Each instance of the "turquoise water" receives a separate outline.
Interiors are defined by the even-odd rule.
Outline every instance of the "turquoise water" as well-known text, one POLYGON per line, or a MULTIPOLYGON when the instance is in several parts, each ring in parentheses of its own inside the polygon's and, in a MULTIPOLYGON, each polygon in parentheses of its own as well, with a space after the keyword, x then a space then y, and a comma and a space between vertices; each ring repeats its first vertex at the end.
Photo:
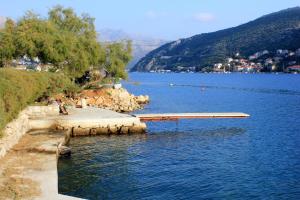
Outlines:
POLYGON ((245 112, 252 116, 247 119, 217 119, 183 120, 178 123, 172 122, 158 122, 148 123, 148 134, 142 135, 99 137, 73 138, 71 144, 73 152, 72 157, 68 159, 59 159, 59 193, 90 199, 242 199, 300 199, 300 75, 284 74, 168 74, 133 73, 129 75, 131 81, 139 82, 138 86, 125 82, 125 87, 134 94, 148 94, 151 98, 151 103, 140 113, 179 112, 245 112), (175 84, 171 88, 170 83, 175 84))

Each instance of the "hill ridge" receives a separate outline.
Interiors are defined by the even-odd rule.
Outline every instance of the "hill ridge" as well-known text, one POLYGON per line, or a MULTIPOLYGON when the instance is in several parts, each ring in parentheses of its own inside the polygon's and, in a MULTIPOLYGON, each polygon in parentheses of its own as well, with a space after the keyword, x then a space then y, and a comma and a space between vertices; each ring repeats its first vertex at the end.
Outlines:
POLYGON ((150 52, 144 57, 133 67, 132 71, 147 71, 161 69, 173 70, 177 67, 194 67, 199 69, 213 65, 214 63, 221 62, 228 57, 233 55, 238 52, 245 56, 249 56, 258 51, 267 50, 272 51, 278 48, 282 48, 294 50, 300 47, 300 7, 293 7, 265 15, 249 22, 233 27, 209 33, 198 34, 191 37, 177 40, 166 44, 150 52))

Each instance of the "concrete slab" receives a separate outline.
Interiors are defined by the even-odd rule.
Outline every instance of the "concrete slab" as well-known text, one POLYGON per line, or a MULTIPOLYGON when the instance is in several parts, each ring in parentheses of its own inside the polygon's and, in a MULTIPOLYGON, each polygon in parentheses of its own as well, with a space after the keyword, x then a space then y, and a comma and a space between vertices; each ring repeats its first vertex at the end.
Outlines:
POLYGON ((89 128, 105 126, 113 126, 117 125, 122 126, 131 126, 134 124, 141 124, 140 119, 131 115, 118 113, 116 112, 104 109, 91 107, 88 107, 83 109, 79 108, 76 108, 68 109, 69 115, 61 116, 57 119, 57 124, 58 124, 64 127, 77 127, 79 126, 83 128, 89 128))
POLYGON ((66 128, 78 127, 85 128, 92 128, 112 126, 127 126, 140 125, 141 123, 140 119, 131 115, 118 113, 116 112, 104 109, 92 107, 85 108, 68 108, 69 115, 50 116, 41 118, 34 118, 30 119, 30 127, 33 129, 48 129, 54 126, 54 125, 59 126, 66 128))

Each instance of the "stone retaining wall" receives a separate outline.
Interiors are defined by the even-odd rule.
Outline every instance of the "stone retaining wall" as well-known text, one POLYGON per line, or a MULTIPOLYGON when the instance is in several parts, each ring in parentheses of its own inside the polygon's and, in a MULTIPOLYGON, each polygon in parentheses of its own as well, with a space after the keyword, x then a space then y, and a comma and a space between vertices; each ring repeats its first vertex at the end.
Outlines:
POLYGON ((29 106, 21 112, 19 113, 18 117, 6 125, 6 126, 3 131, 3 136, 0 140, 0 158, 4 156, 8 150, 12 148, 15 144, 17 144, 19 140, 24 134, 30 130, 31 130, 31 127, 29 121, 31 118, 48 116, 51 115, 59 115, 59 109, 58 105, 52 105, 48 106, 29 106))
POLYGON ((28 118, 37 118, 49 116, 58 116, 59 114, 59 106, 54 104, 55 105, 41 106, 28 106, 26 110, 26 114, 30 117, 28 118))
POLYGON ((117 124, 113 126, 101 126, 93 128, 88 128, 76 127, 72 128, 71 136, 87 136, 102 135, 121 134, 138 134, 145 133, 146 131, 146 124, 142 123, 138 123, 140 124, 132 124, 131 126, 117 125, 117 124))

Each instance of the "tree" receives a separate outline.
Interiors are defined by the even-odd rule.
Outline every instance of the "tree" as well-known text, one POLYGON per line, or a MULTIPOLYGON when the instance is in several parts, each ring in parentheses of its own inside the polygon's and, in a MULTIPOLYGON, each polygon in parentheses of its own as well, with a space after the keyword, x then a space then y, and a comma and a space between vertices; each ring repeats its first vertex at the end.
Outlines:
POLYGON ((90 17, 88 14, 84 14, 80 17, 75 14, 73 10, 69 8, 65 10, 62 6, 57 6, 49 11, 49 19, 60 31, 62 35, 68 35, 66 46, 68 47, 67 49, 64 70, 72 76, 77 77, 81 76, 82 74, 90 68, 100 66, 103 61, 101 47, 100 43, 97 40, 97 34, 95 30, 94 22, 94 18, 90 17))
POLYGON ((105 67, 112 77, 126 79, 127 77, 126 69, 125 69, 127 64, 128 64, 132 57, 131 55, 132 51, 131 45, 131 41, 122 41, 124 42, 112 43, 107 45, 106 54, 106 58, 105 67))
POLYGON ((14 42, 14 35, 15 25, 12 19, 7 19, 5 23, 5 27, 4 29, 0 31, 0 66, 3 67, 7 65, 8 65, 9 61, 11 61, 13 58, 15 54, 16 48, 14 42))
POLYGON ((64 47, 63 39, 54 25, 48 21, 43 19, 31 12, 27 12, 25 16, 19 20, 16 28, 15 35, 15 43, 17 48, 16 51, 16 56, 21 56, 26 55, 31 58, 38 57, 42 63, 52 63, 53 65, 57 65, 64 61, 64 53, 60 47, 63 42, 64 47))
POLYGON ((70 8, 65 8, 57 6, 49 11, 47 18, 43 18, 32 12, 27 12, 16 24, 11 20, 7 20, 6 24, 4 29, 0 31, 0 65, 3 66, 14 58, 22 57, 25 55, 32 59, 38 57, 41 62, 45 64, 51 63, 54 67, 54 71, 59 70, 65 72, 72 79, 80 77, 88 70, 97 68, 106 67, 112 76, 117 76, 121 78, 126 78, 125 66, 131 58, 131 42, 126 42, 114 43, 107 46, 102 45, 98 40, 94 24, 94 19, 87 14, 83 14, 79 16, 70 8))

